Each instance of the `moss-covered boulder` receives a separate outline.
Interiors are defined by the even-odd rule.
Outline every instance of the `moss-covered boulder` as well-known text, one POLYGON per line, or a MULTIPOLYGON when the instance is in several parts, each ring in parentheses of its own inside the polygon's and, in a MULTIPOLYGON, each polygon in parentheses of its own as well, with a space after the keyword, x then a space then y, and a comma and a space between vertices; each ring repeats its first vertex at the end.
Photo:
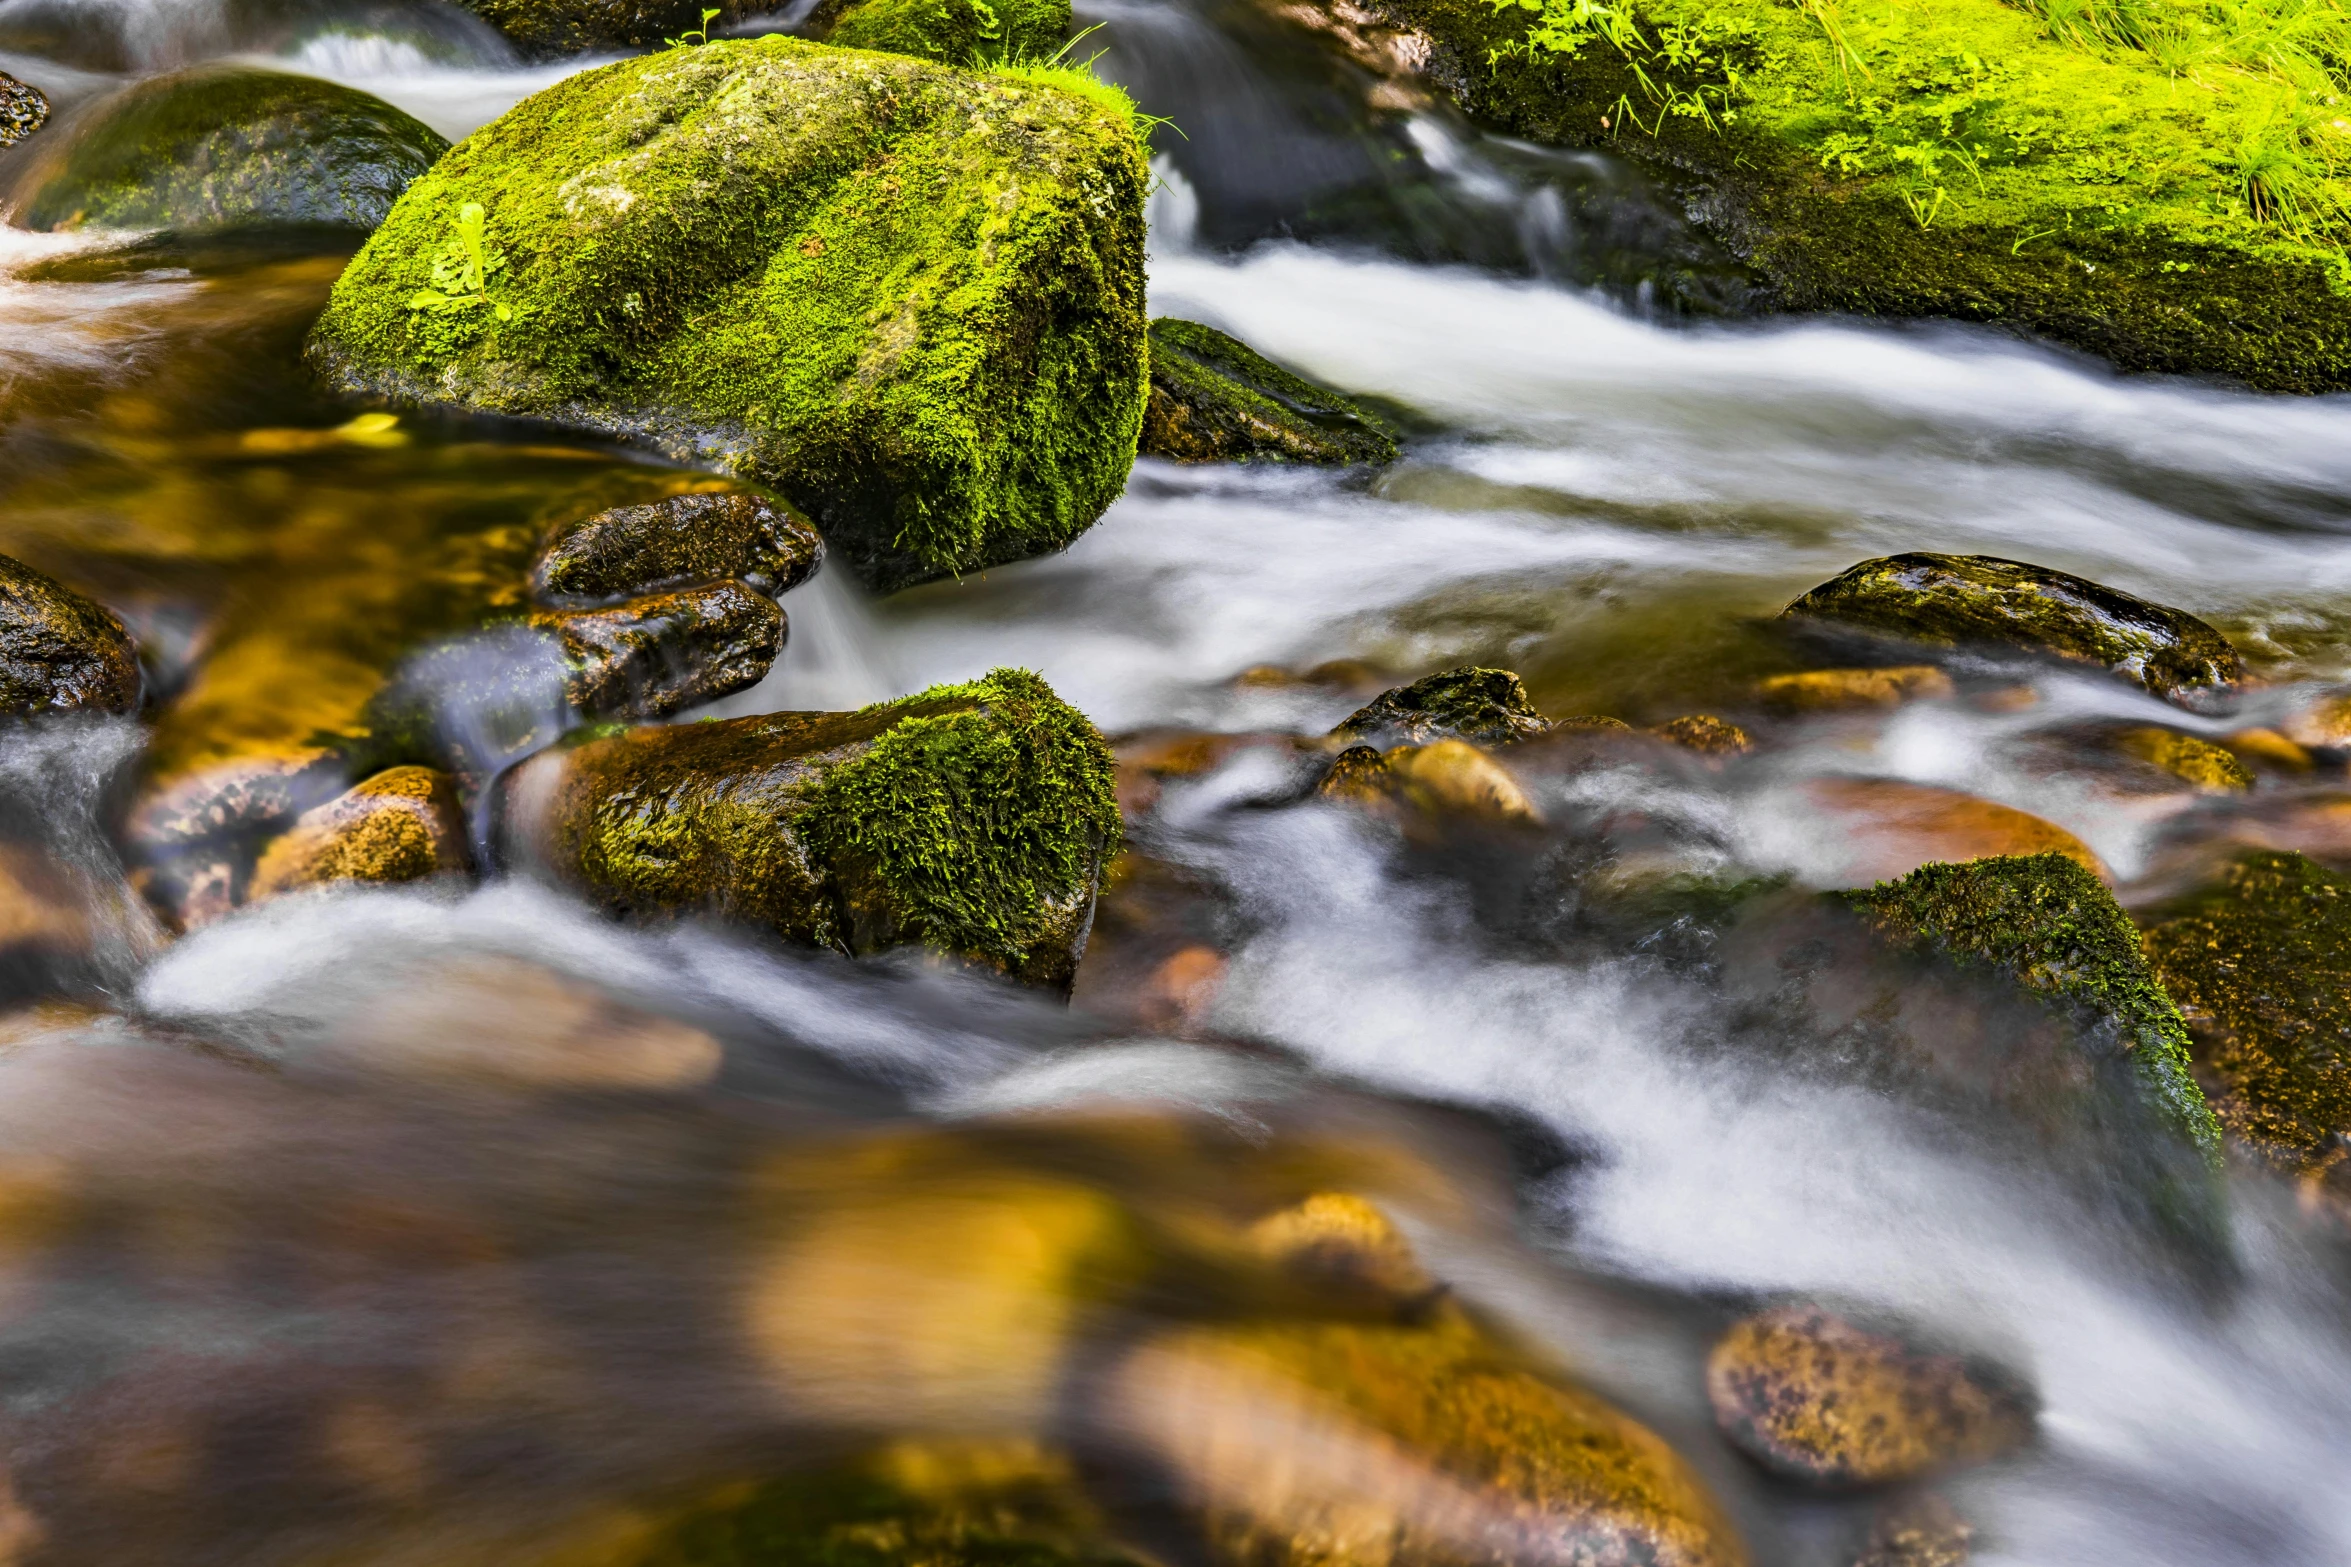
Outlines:
POLYGON ((1707 1392, 1719 1428, 1737 1446, 1773 1473, 1825 1487, 1891 1483, 1987 1460, 2023 1444, 2034 1430, 2035 1403, 2022 1382, 1987 1362, 1915 1344, 1908 1333, 1861 1323, 1812 1304, 1769 1310, 1738 1321, 1716 1341, 1707 1358, 1707 1392))
POLYGON ((1384 0, 1391 23, 1422 36, 1404 58, 1479 118, 1539 142, 1618 149, 1655 167, 1701 224, 1754 270, 1763 302, 1784 308, 1991 321, 2047 335, 2138 370, 2221 373, 2272 390, 2319 391, 2351 386, 2351 303, 2342 250, 2347 175, 2335 121, 2345 84, 2339 21, 2318 36, 2277 12, 2248 27, 2203 10, 2107 12, 2036 0, 1945 0, 1926 8, 1759 0, 1635 0, 1623 6, 1584 6, 1577 0, 1384 0))
POLYGON ((774 9, 756 0, 636 0, 455 0, 462 8, 483 18, 507 37, 527 59, 540 60, 592 51, 651 49, 673 40, 708 36, 707 28, 722 28, 740 19, 774 9), (706 28, 701 13, 715 11, 706 28))
POLYGON ((765 595, 778 596, 812 577, 823 562, 823 544, 814 527, 789 507, 751 494, 690 492, 643 504, 618 506, 559 524, 550 534, 532 570, 532 589, 541 602, 603 601, 701 582, 737 579, 765 595))
POLYGON ((904 54, 947 64, 969 66, 1008 60, 1041 60, 1055 55, 1072 29, 1070 0, 879 0, 837 0, 819 6, 809 25, 830 45, 904 54))
POLYGON ((404 766, 376 774, 335 799, 301 815, 288 833, 271 843, 261 856, 251 879, 249 898, 254 901, 277 894, 340 882, 399 884, 468 871, 470 860, 466 825, 453 778, 423 767, 404 766))
POLYGON ((2175 699, 2230 691, 2244 677, 2240 657, 2225 636, 2198 618, 2059 571, 1994 557, 1917 552, 1864 561, 1797 598, 1781 614, 1789 622, 1944 647, 2012 650, 2105 668, 2160 696, 2175 699))
POLYGON ((0 72, 0 149, 11 146, 40 130, 50 115, 50 105, 45 95, 37 88, 5 72, 0 72))
POLYGON ((121 621, 109 610, 15 559, 0 555, 0 716, 22 716, 49 711, 92 709, 112 713, 128 712, 139 703, 143 681, 136 651, 121 621))
POLYGON ((345 389, 541 418, 640 437, 675 456, 725 465, 777 490, 808 514, 854 571, 885 589, 1062 548, 1119 495, 1130 467, 1146 389, 1142 198, 1147 176, 1131 103, 1080 72, 1006 66, 979 73, 772 36, 663 52, 571 76, 476 133, 415 184, 342 275, 308 345, 313 363, 345 389))
POLYGON ((2232 864, 2216 885, 2185 899, 2151 921, 2144 940, 2147 956, 2186 1018, 2199 1058, 2215 1087, 2215 1108, 2227 1129, 2290 1170, 2307 1170, 2339 1157, 2351 1133, 2351 880, 2296 854, 2261 851, 2232 864))
POLYGON ((1364 744, 1382 748, 1400 744, 1423 745, 1447 737, 1487 744, 1503 744, 1543 734, 1552 727, 1534 709, 1517 674, 1506 670, 1466 667, 1435 673, 1381 694, 1333 729, 1331 738, 1349 745, 1364 744))
POLYGON ((22 184, 16 222, 39 231, 101 227, 196 232, 253 226, 316 225, 365 230, 380 224, 403 190, 447 150, 448 142, 421 122, 367 93, 315 78, 253 68, 206 66, 135 84, 56 135, 40 169, 22 184))
POLYGON ((1197 323, 1162 317, 1150 326, 1151 391, 1144 415, 1140 453, 1182 462, 1265 461, 1322 464, 1389 463, 1397 457, 1397 442, 1374 415, 1343 395, 1284 369, 1228 335, 1197 323))
POLYGON ((1102 865, 1120 834, 1111 757, 1094 729, 1031 673, 1001 669, 984 678, 850 713, 795 713, 627 732, 542 755, 517 770, 507 794, 513 845, 587 898, 616 911, 644 915, 708 914, 759 927, 792 942, 863 954, 905 944, 926 945, 1043 985, 1067 988, 1084 945, 1102 865))
POLYGON ((568 666, 564 692, 572 708, 589 717, 660 717, 748 688, 765 676, 786 641, 787 620, 775 602, 736 580, 649 595, 603 608, 545 611, 531 615, 526 623, 555 636, 568 666))

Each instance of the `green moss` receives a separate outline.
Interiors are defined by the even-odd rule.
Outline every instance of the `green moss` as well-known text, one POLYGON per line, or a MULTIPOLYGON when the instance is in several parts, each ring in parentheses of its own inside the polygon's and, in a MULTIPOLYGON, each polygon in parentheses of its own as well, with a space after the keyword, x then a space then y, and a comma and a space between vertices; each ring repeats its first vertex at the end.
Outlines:
POLYGON ((2127 1054, 2142 1102, 2209 1162, 2219 1157, 2219 1127, 2192 1074, 2186 1026, 2142 954, 2137 930, 2098 878, 2067 856, 2050 853, 1925 865, 1899 880, 1843 894, 1895 948, 1948 958, 1964 967, 1981 966, 2006 974, 2099 1033, 2110 1030, 2116 1047, 2127 1054))
POLYGON ((838 14, 823 37, 834 46, 899 53, 955 66, 1049 57, 1059 50, 1072 25, 1068 0, 890 0, 865 0, 833 9, 838 14))
POLYGON ((1397 443, 1374 415, 1342 394, 1287 371, 1226 334, 1190 321, 1163 317, 1150 325, 1152 392, 1145 415, 1141 444, 1143 453, 1183 461, 1258 460, 1334 464, 1394 462, 1397 443))
POLYGON ((1090 894, 1097 868, 1116 852, 1121 830, 1112 757, 1091 724, 1030 671, 1000 668, 976 683, 940 687, 864 712, 881 717, 907 705, 970 704, 958 710, 908 718, 884 732, 869 750, 828 772, 800 832, 818 853, 869 865, 905 930, 928 943, 1019 968, 1054 920, 1057 905, 1090 894))
POLYGON ((2218 1111, 2230 1130, 2292 1167, 2320 1161, 2351 1128, 2351 881, 2297 854, 2261 852, 2232 865, 2217 885, 2169 909, 2147 930, 2144 947, 2155 969, 2186 1015, 2200 1055, 2219 1083, 2218 1111))
POLYGON ((650 49, 701 27, 700 13, 707 8, 720 12, 708 25, 719 29, 748 15, 766 14, 768 6, 757 0, 651 0, 453 0, 485 20, 514 42, 527 58, 541 59, 596 50, 650 49))
POLYGON ((248 68, 204 67, 139 83, 118 96, 66 143, 23 200, 16 221, 35 230, 95 226, 199 231, 255 225, 322 225, 366 229, 380 222, 404 189, 446 151, 449 143, 421 122, 367 93, 316 78, 248 68))
POLYGON ((2175 71, 2142 50, 2088 47, 2055 37, 2040 17, 1997 0, 1944 0, 1925 8, 1881 0, 1642 0, 1615 12, 1632 31, 1623 50, 1591 29, 1557 26, 1563 14, 1477 0, 1390 0, 1395 19, 1428 30, 1441 45, 1436 71, 1474 112, 1538 140, 1615 146, 1668 168, 1689 185, 1692 211, 1760 273, 1779 306, 2004 321, 2101 353, 2128 369, 2223 372, 2264 388, 2318 392, 2351 385, 2351 297, 2346 297, 2339 199, 2346 190, 2335 105, 2262 69, 2212 57, 2175 71), (2250 189, 2248 173, 2283 138, 2326 190, 2292 221, 2250 189), (1537 42, 1546 22, 1572 52, 1553 52, 1537 42))
POLYGON ((887 588, 1056 550, 1089 525, 1124 487, 1146 392, 1141 205, 1147 174, 1132 104, 1101 84, 1071 93, 1059 73, 966 71, 775 36, 664 52, 571 76, 468 138, 412 189, 344 273, 310 342, 314 362, 347 387, 633 433, 682 459, 715 462, 761 479, 795 502, 866 580, 887 588), (493 269, 479 306, 415 308, 468 203, 482 205, 493 269))

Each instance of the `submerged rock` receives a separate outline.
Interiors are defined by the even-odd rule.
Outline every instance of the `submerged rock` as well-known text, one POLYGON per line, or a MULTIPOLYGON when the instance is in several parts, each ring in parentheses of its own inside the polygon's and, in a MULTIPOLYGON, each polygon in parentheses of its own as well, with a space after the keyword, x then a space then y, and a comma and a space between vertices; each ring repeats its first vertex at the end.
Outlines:
POLYGON ((2229 691, 2243 678, 2239 654, 2218 631, 2197 618, 2059 571, 1992 557, 1919 553, 1865 561, 1798 598, 1783 611, 1783 618, 1945 647, 2010 649, 2103 667, 2167 698, 2229 691))
POLYGON ((448 149, 448 142, 421 122, 369 94, 317 78, 243 67, 206 66, 138 83, 74 122, 18 204, 17 222, 30 229, 161 228, 190 232, 254 226, 321 225, 366 230, 381 222, 403 190, 448 149))
POLYGON ((1852 886, 1900 877, 1932 862, 1967 862, 1991 857, 2058 853, 2097 876, 2105 869, 2089 846, 2055 823, 1978 796, 1895 779, 1829 778, 1812 779, 1804 788, 1805 802, 1834 824, 1842 882, 1852 886))
POLYGON ((992 5, 983 0, 835 0, 819 6, 810 23, 815 34, 832 46, 898 53, 951 65, 970 66, 1002 60, 1041 60, 1056 54, 1072 28, 1070 0, 1008 0, 992 5))
POLYGON ((1816 1306, 1789 1306, 1742 1319, 1718 1340, 1707 1359, 1707 1390, 1718 1427, 1735 1445, 1776 1474, 1828 1487, 1889 1483, 1987 1460, 2023 1444, 2034 1430, 2034 1402, 2017 1381, 1985 1363, 1915 1348, 1903 1335, 1862 1326, 1816 1306))
POLYGON ((136 649, 120 620, 110 611, 19 561, 0 555, 0 716, 27 716, 38 712, 88 709, 121 714, 137 706, 143 685, 136 649))
POLYGON ((787 638, 786 616, 773 601, 740 582, 728 581, 642 597, 604 608, 538 612, 527 623, 556 635, 569 668, 564 691, 572 707, 588 717, 662 717, 755 685, 769 670, 787 638))
POLYGON ((1882 1508, 1853 1567, 1963 1567, 1972 1557, 1974 1529, 1945 1499, 1930 1493, 1901 1499, 1882 1508))
POLYGON ((1146 391, 1142 199, 1147 177, 1132 104, 1081 73, 1008 67, 977 74, 886 55, 831 49, 776 35, 658 53, 570 76, 474 134, 414 186, 341 277, 308 345, 313 363, 345 389, 540 418, 644 438, 674 456, 733 467, 792 499, 861 578, 887 589, 1053 551, 1090 526, 1125 484, 1146 391))
POLYGON ((50 106, 46 96, 37 88, 5 72, 0 72, 0 149, 14 145, 39 130, 49 118, 50 106))
POLYGON ((1184 462, 1267 461, 1318 464, 1390 463, 1399 455, 1396 442, 1372 414, 1343 395, 1281 368, 1234 338, 1201 324, 1161 317, 1150 325, 1150 390, 1139 447, 1141 454, 1184 462))
POLYGON ((745 493, 687 493, 644 504, 615 507, 560 525, 545 544, 532 572, 533 591, 542 601, 607 600, 700 582, 736 579, 773 598, 811 578, 823 563, 823 542, 811 524, 788 507, 745 493))
POLYGON ((2150 726, 2131 729, 2117 738, 2122 751, 2208 793, 2241 793, 2254 787, 2255 776, 2235 754, 2219 745, 2168 729, 2150 726))
POLYGON ((1947 675, 1932 666, 1904 666, 1900 667, 1817 670, 1771 676, 1758 683, 1757 693, 1767 705, 1784 711, 1798 712, 1870 707, 1892 707, 1909 700, 1948 698, 1956 689, 1947 675))
POLYGON ((376 774, 334 800, 301 814, 290 831, 263 851, 252 877, 248 901, 334 882, 406 883, 442 874, 462 874, 470 868, 465 819, 451 777, 422 767, 404 766, 376 774))
POLYGON ((1679 747, 1710 757, 1730 757, 1748 754, 1753 748, 1751 738, 1743 728, 1713 715, 1697 714, 1682 716, 1655 727, 1649 732, 1679 747))
POLYGON ((1400 746, 1388 752, 1381 760, 1393 787, 1405 801, 1431 816, 1465 818, 1531 825, 1541 824, 1541 814, 1509 771, 1479 748, 1460 739, 1442 738, 1421 746, 1400 746))
POLYGON ((1084 945, 1102 865, 1120 835, 1110 753, 1088 723, 1032 674, 999 669, 983 679, 850 713, 800 713, 631 731, 541 755, 517 770, 507 790, 508 824, 515 847, 591 900, 617 911, 645 915, 709 914, 763 928, 788 941, 860 954, 915 943, 994 967, 1029 982, 1066 989, 1084 945))
POLYGON ((2289 1169, 2306 1170, 2336 1157, 2351 1135, 2351 880, 2294 853, 2259 852, 2245 857, 2229 868, 2216 885, 2164 910, 2148 927, 2143 944, 2155 971, 2185 1017, 2200 1058, 2217 1088, 2215 1108, 2227 1129, 2289 1169))
POLYGON ((1534 709, 1518 676, 1507 670, 1465 667, 1433 674, 1384 693, 1347 718, 1331 732, 1331 739, 1383 747, 1404 743, 1419 745, 1450 736, 1483 744, 1502 744, 1546 733, 1552 727, 1534 709))

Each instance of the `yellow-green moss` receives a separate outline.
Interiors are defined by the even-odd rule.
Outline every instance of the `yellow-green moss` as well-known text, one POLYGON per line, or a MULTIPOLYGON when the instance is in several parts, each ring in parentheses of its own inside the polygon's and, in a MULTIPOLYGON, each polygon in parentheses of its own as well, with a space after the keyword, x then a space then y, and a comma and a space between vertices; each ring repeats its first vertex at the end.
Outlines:
POLYGON ((976 65, 1006 60, 1041 59, 1058 52, 1072 25, 1068 0, 884 0, 863 0, 859 3, 824 8, 838 14, 823 37, 833 46, 896 52, 952 65, 976 65))
POLYGON ((2086 45, 2004 0, 1941 0, 1924 8, 1885 0, 1650 0, 1582 7, 1588 23, 1573 22, 1571 1, 1389 0, 1390 14, 1437 39, 1436 71, 1472 111, 1539 140, 1618 147, 1664 165, 1691 185, 1691 210, 1763 276, 1767 298, 1785 307, 2008 321, 2107 356, 2126 368, 2227 373, 2262 387, 2313 392, 2351 385, 2351 307, 2342 248, 2346 160, 2334 99, 2218 49, 2174 68, 2141 49, 2086 45), (2260 193, 2260 173, 2288 142, 2306 189, 2294 216, 2260 193))
POLYGON ((852 568, 890 587, 1058 549, 1090 524, 1123 488, 1146 394, 1141 203, 1147 175, 1132 103, 1103 84, 1065 91, 1067 71, 966 71, 773 36, 662 52, 569 77, 468 138, 411 189, 343 275, 311 340, 312 360, 347 387, 633 433, 678 457, 717 462, 767 481, 811 516, 852 568), (467 208, 479 207, 479 255, 468 263, 467 208))

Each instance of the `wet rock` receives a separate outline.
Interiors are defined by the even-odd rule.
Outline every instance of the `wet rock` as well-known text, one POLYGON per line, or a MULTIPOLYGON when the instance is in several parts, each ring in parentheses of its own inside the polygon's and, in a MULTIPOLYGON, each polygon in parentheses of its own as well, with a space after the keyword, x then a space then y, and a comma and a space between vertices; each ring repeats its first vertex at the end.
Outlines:
POLYGON ((2285 738, 2304 747, 2330 751, 2351 748, 2351 693, 2335 692, 2319 698, 2292 715, 2282 726, 2285 738))
POLYGON ((1372 1202, 1354 1193, 1324 1191, 1260 1220, 1249 1229, 1249 1240, 1258 1251, 1288 1272, 1401 1302, 1424 1301, 1440 1288, 1391 1219, 1372 1202))
POLYGON ((1727 1331, 1709 1353, 1706 1381, 1717 1425, 1733 1443, 1774 1473, 1826 1487, 1883 1484, 1991 1459, 2024 1443, 2032 1433, 2035 1409, 2028 1393, 1993 1367, 1957 1356, 1921 1351, 1899 1334, 1867 1328, 1817 1306, 1790 1306, 1748 1317, 1727 1331))
POLYGON ((1974 1529, 1946 1500, 1931 1493, 1903 1499, 1881 1509, 1854 1567, 1963 1567, 1972 1557, 1974 1529))
POLYGON ((2289 1170, 2308 1170, 2335 1158, 2351 1133, 2351 880, 2296 854, 2265 852, 2245 856, 2227 869, 2217 884, 2159 912, 2148 924, 2144 947, 2155 972, 2179 1007, 2215 1091, 2214 1107, 2228 1130, 2289 1170))
POLYGON ((405 766, 378 773, 332 801, 301 814, 290 831, 264 849, 253 873, 246 901, 335 882, 404 883, 469 870, 466 826, 453 778, 423 767, 405 766))
POLYGON ((381 222, 403 190, 449 148, 447 142, 423 123, 369 94, 316 78, 258 69, 207 66, 138 83, 76 119, 70 135, 53 132, 54 148, 18 203, 17 222, 32 229, 163 228, 186 232, 258 226, 318 225, 367 230, 381 222))
POLYGON ((1008 0, 993 6, 982 0, 833 0, 819 6, 810 21, 810 31, 832 46, 892 52, 961 67, 1002 60, 1040 60, 1057 54, 1072 27, 1070 0, 1008 0))
POLYGON ((1465 741, 1446 737, 1421 746, 1397 747, 1383 757, 1385 773, 1404 802, 1433 817, 1470 819, 1539 826, 1542 816, 1512 774, 1491 756, 1465 741))
POLYGON ((308 343, 312 364, 343 389, 526 416, 642 439, 677 459, 741 472, 798 504, 852 571, 885 590, 1058 550, 1094 521, 1125 485, 1146 392, 1142 200, 1147 174, 1132 106, 1109 87, 1076 92, 1013 72, 971 72, 772 35, 662 52, 565 78, 473 135, 413 186, 344 273, 308 343))
POLYGON ((2306 774, 2314 770, 2317 760, 2303 747, 2274 729, 2252 728, 2235 731, 2226 736, 2223 743, 2230 753, 2249 768, 2257 767, 2274 772, 2290 774, 2306 774))
POLYGON ((2193 616, 2058 571, 1994 557, 1920 553, 1864 561, 1800 597, 1783 610, 1783 619, 1960 649, 2008 649, 2103 667, 2167 699, 2229 691, 2243 678, 2241 659, 2222 634, 2193 616))
POLYGON ((1748 754, 1752 749, 1752 740, 1742 727, 1711 715, 1686 715, 1655 727, 1651 733, 1685 749, 1710 757, 1728 757, 1748 754))
POLYGON ((1339 393, 1281 368, 1230 336, 1191 321, 1159 317, 1150 326, 1151 382, 1139 449, 1141 454, 1184 462, 1263 461, 1321 464, 1390 463, 1399 455, 1396 442, 1375 416, 1339 393))
POLYGON ((983 679, 851 713, 798 713, 632 731, 543 754, 516 771, 506 792, 512 847, 601 906, 641 916, 705 914, 760 927, 788 941, 861 954, 907 944, 925 945, 1045 986, 1067 988, 1085 942, 1102 865, 1120 837, 1110 753, 1088 723, 1025 671, 998 670, 983 679))
POLYGON ((1996 972, 2089 1024, 2084 1040, 2127 1065, 2137 1101, 2181 1144, 2208 1161, 2218 1157, 2219 1128, 2192 1071, 2185 1024, 2143 955, 2137 930, 2098 878, 2066 855, 2047 853, 1924 866, 1898 881, 1839 895, 1867 917, 1881 940, 1898 952, 1925 953, 1996 972))
POLYGON ((1768 706, 1791 712, 1896 706, 1907 700, 1949 698, 1956 690, 1948 676, 1934 666, 1904 666, 1892 668, 1839 669, 1810 671, 1772 676, 1759 682, 1757 693, 1768 706))
POLYGON ((135 647, 120 620, 110 611, 21 562, 0 555, 0 715, 24 716, 47 711, 84 710, 125 713, 137 706, 143 683, 135 647))
POLYGON ((542 601, 609 600, 694 583, 734 578, 773 598, 812 578, 823 562, 823 543, 813 526, 787 506, 744 493, 688 493, 638 505, 616 507, 561 525, 548 540, 532 570, 532 590, 542 601))
POLYGON ((2251 789, 2256 781, 2251 771, 2229 750, 2196 737, 2163 728, 2148 726, 2128 730, 2117 739, 2122 751, 2208 793, 2234 793, 2251 789))
POLYGON ((1355 745, 1344 749, 1334 758, 1330 769, 1315 787, 1318 798, 1356 804, 1376 804, 1388 800, 1395 781, 1381 752, 1375 746, 1355 745))
POLYGON ((0 150, 13 145, 36 133, 46 122, 50 113, 49 101, 40 90, 4 72, 0 72, 0 150))
POLYGON ((1821 778, 1804 785, 1805 800, 1835 822, 1843 883, 1865 884, 1903 875, 1931 862, 1965 862, 1989 857, 2059 853, 2101 876, 2105 869, 2093 852, 2076 837, 2054 823, 1977 796, 1893 779, 1821 778))
POLYGON ((751 687, 766 675, 787 638, 786 617, 773 601, 740 582, 723 582, 635 599, 608 608, 543 612, 530 616, 527 623, 557 636, 570 669, 564 691, 573 708, 590 717, 659 717, 751 687))
POLYGON ((456 0, 457 4, 485 20, 507 37, 527 59, 540 60, 592 51, 652 49, 702 29, 701 11, 717 11, 707 24, 709 29, 721 29, 748 16, 767 12, 766 4, 737 0, 639 0, 456 0))
POLYGON ((1534 709, 1517 674, 1501 669, 1465 667, 1433 674, 1384 693, 1343 721, 1330 735, 1335 740, 1385 747, 1401 743, 1420 744, 1451 737, 1494 746, 1543 734, 1551 727, 1534 709))

